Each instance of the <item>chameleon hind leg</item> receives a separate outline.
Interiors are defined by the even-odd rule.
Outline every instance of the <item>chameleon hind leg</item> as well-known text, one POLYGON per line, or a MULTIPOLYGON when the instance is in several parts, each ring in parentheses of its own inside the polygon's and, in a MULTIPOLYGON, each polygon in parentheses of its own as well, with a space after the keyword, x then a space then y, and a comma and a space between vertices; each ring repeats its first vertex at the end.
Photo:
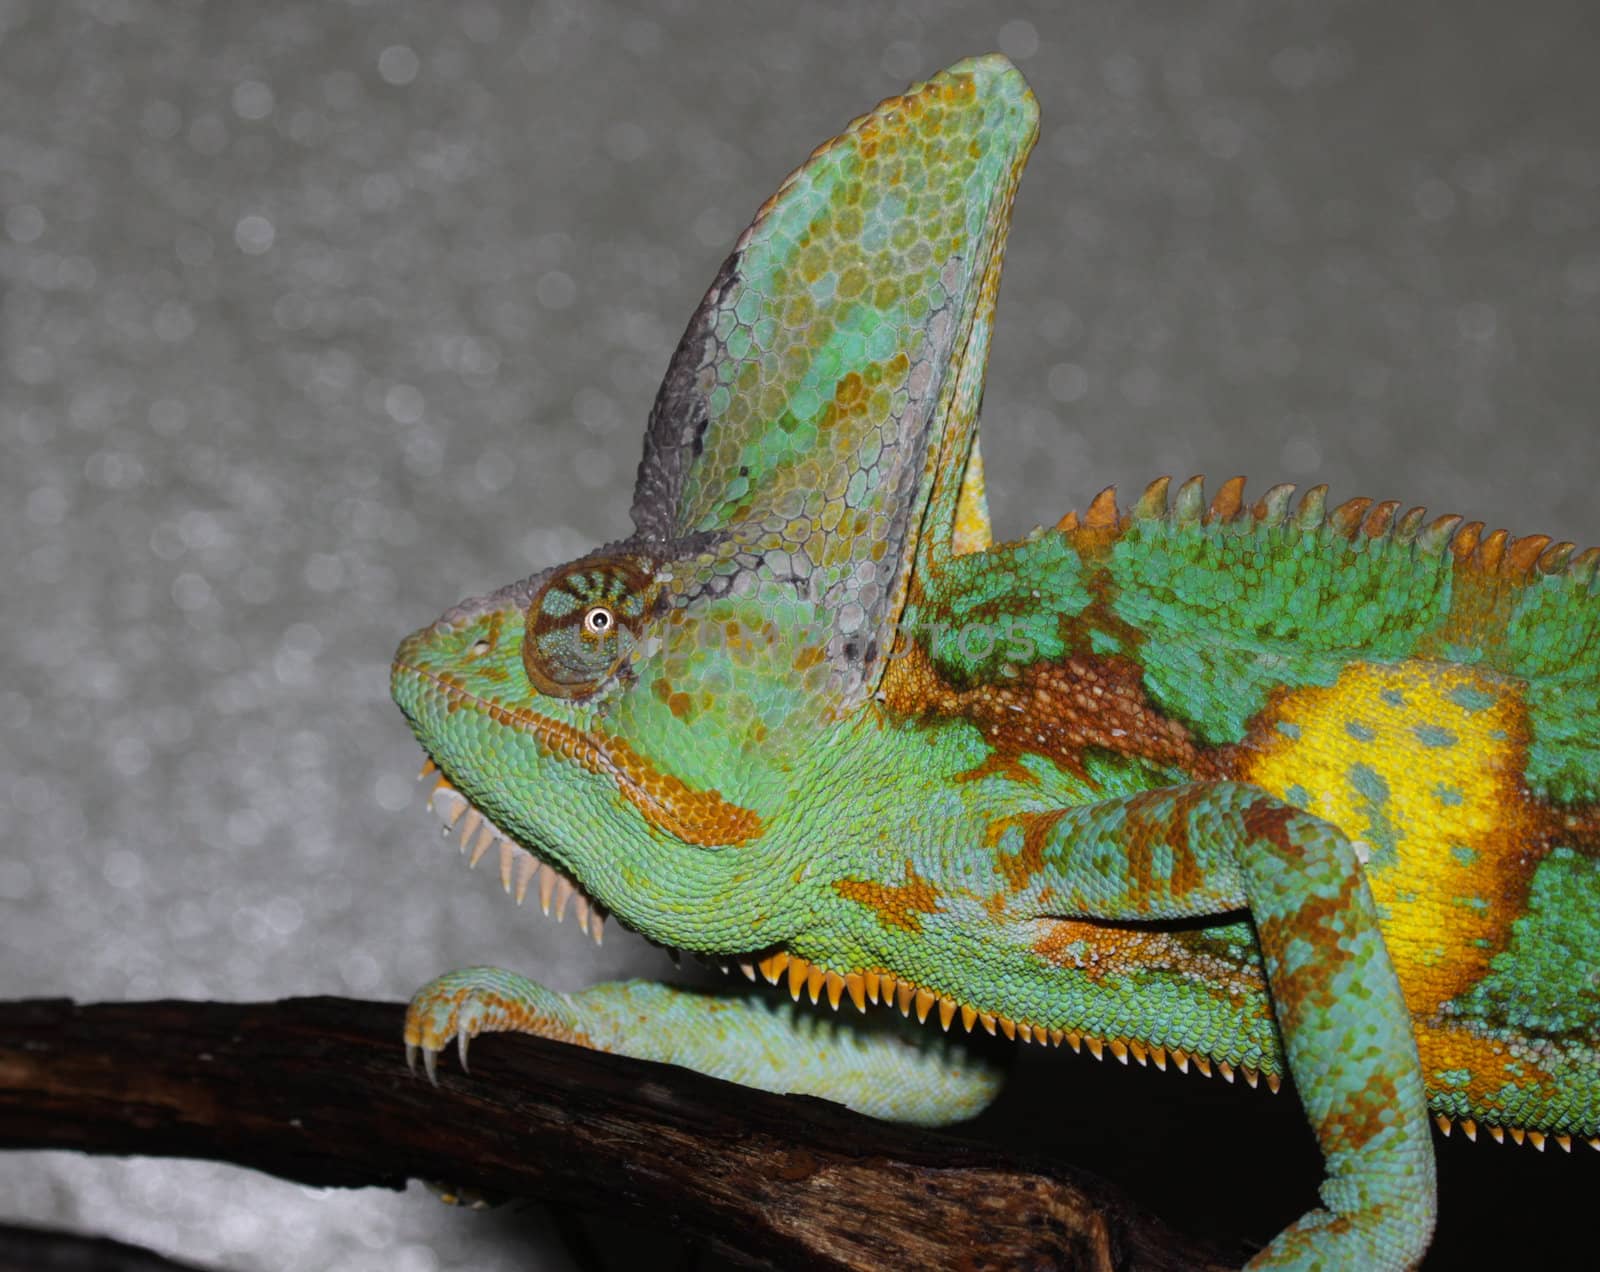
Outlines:
POLYGON ((404 1034, 410 1063, 420 1054, 431 1079, 436 1074, 436 1055, 454 1040, 465 1068, 469 1039, 480 1033, 504 1031, 532 1033, 589 1048, 683 1066, 724 1079, 778 1093, 802 1093, 830 1099, 874 1117, 925 1125, 941 1125, 975 1116, 994 1098, 1000 1087, 1000 1073, 940 1034, 907 1031, 886 1020, 855 1020, 813 1012, 754 992, 726 995, 698 992, 647 981, 603 983, 570 995, 555 992, 519 974, 488 966, 448 972, 418 991, 408 1007, 404 1034))
POLYGON ((1248 908, 1256 930, 1272 1003, 1291 1074, 1325 1159, 1321 1204, 1279 1235, 1249 1266, 1267 1268, 1399 1268, 1419 1260, 1432 1233, 1436 1207, 1433 1151, 1423 1081, 1410 1018, 1353 845, 1338 828, 1244 783, 1212 782, 1157 790, 1062 811, 1042 847, 1042 867, 1029 881, 1038 913, 1116 921, 1195 917, 1248 908))

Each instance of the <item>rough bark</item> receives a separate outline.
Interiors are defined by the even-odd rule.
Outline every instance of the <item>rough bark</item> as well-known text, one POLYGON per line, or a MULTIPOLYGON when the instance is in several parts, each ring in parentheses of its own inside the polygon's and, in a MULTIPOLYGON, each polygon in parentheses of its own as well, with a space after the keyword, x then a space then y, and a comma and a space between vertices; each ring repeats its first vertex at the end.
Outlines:
POLYGON ((692 1073, 521 1036, 481 1038, 472 1051, 472 1075, 462 1075, 452 1055, 441 1057, 439 1089, 406 1072, 398 1042, 402 1007, 328 997, 241 1004, 167 1001, 78 1005, 59 999, 0 1004, 0 1147, 72 1149, 95 1153, 203 1158, 235 1163, 315 1186, 402 1188, 408 1178, 436 1179, 489 1194, 614 1213, 618 1206, 701 1238, 751 1263, 805 1268, 1195 1268, 1207 1258, 1101 1183, 1061 1167, 937 1134, 880 1123, 823 1101, 773 1096, 692 1073))

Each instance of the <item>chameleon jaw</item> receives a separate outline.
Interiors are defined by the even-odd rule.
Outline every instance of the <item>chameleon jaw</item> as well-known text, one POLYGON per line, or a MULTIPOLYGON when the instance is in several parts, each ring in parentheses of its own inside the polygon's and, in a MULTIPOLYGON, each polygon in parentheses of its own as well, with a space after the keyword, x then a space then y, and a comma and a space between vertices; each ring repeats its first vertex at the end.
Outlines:
MULTIPOLYGON (((469 867, 475 867, 491 848, 497 848, 500 879, 505 890, 520 906, 537 878, 540 910, 548 918, 554 906, 556 922, 563 922, 569 902, 574 904, 577 926, 600 946, 609 914, 599 902, 588 895, 577 882, 554 865, 534 854, 497 826, 440 773, 428 799, 428 808, 440 819, 444 836, 456 832, 461 853, 467 857, 469 867)), ((418 775, 419 780, 439 771, 430 757, 418 775)))
POLYGON ((717 789, 697 789, 658 769, 623 738, 593 734, 526 707, 508 707, 471 691, 455 673, 431 670, 408 658, 404 642, 391 670, 391 682, 403 710, 411 716, 398 687, 405 676, 443 696, 452 711, 461 704, 505 727, 536 739, 547 752, 611 780, 619 792, 653 828, 697 847, 737 847, 760 837, 765 829, 761 816, 753 810, 725 800, 717 789))

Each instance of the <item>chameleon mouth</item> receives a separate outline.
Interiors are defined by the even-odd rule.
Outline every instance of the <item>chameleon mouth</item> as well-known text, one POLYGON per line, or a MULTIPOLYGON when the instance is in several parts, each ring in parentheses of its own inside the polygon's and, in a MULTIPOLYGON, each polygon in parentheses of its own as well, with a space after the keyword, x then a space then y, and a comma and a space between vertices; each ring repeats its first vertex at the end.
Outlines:
MULTIPOLYGON (((570 902, 573 906, 579 931, 589 935, 597 946, 603 943, 604 927, 610 915, 600 903, 588 895, 578 883, 554 865, 533 853, 501 829, 440 773, 428 799, 428 808, 440 819, 445 837, 455 832, 461 854, 467 858, 469 868, 475 868, 490 850, 496 848, 500 879, 505 890, 521 906, 537 880, 537 897, 541 913, 562 923, 570 902)), ((430 758, 417 776, 419 781, 439 770, 430 758)))
POLYGON ((593 734, 525 707, 510 707, 476 696, 454 674, 429 670, 397 657, 391 672, 403 710, 412 715, 399 688, 402 675, 412 677, 444 696, 451 709, 465 703, 502 726, 536 738, 550 753, 608 778, 653 828, 700 847, 739 846, 759 837, 765 829, 758 813, 724 799, 718 790, 693 788, 671 774, 659 771, 646 756, 639 754, 622 738, 593 734))

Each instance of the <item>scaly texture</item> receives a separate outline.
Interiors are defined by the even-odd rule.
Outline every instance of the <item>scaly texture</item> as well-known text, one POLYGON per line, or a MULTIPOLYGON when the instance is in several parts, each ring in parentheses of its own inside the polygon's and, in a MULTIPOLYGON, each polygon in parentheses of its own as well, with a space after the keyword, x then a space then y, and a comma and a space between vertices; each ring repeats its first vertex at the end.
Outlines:
MULTIPOLYGON (((1154 482, 1128 511, 1107 490, 1084 512, 1014 544, 991 543, 976 425, 1010 203, 1037 126, 1032 95, 1001 57, 965 61, 855 122, 784 183, 739 241, 682 340, 650 418, 628 540, 460 606, 401 644, 393 691, 440 776, 431 804, 474 863, 494 849, 505 887, 600 936, 608 918, 833 1006, 887 1003, 905 1016, 1277 1087, 1291 1076, 1326 1160, 1321 1202, 1259 1253, 1257 1266, 1402 1267, 1422 1257, 1435 1209, 1430 1121, 1566 1147, 1600 1131, 1600 763, 1600 606, 1593 595, 1600 555, 1358 499, 1328 510, 1323 491, 1276 487, 1247 507, 1242 483, 1154 482)), ((524 1029, 928 1123, 968 1116, 993 1092, 993 1078, 955 1051, 831 1027, 754 1002, 639 985, 599 986, 568 999, 511 973, 472 968, 434 981, 413 1000, 406 1041, 426 1058, 483 1030, 524 1029)))

